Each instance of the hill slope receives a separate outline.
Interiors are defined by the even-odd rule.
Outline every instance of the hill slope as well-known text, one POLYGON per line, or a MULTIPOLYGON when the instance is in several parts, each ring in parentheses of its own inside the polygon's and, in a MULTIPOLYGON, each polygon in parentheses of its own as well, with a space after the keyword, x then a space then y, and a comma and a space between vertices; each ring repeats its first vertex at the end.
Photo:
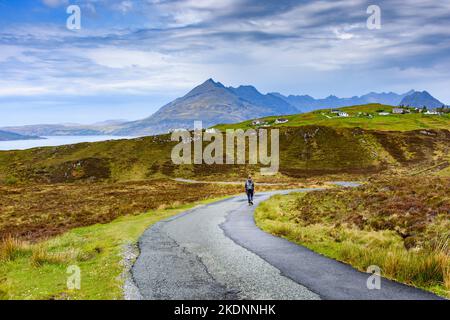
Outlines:
MULTIPOLYGON (((450 129, 450 114, 436 115, 428 115, 416 112, 408 114, 391 114, 393 106, 376 104, 370 104, 366 105, 340 108, 338 110, 345 112, 350 116, 346 117, 340 117, 330 109, 324 109, 302 114, 283 116, 289 122, 281 124, 276 124, 275 120, 280 117, 264 117, 260 119, 272 127, 295 127, 309 125, 316 125, 340 128, 353 128, 357 127, 369 130, 394 131, 407 131, 425 129, 450 129), (380 111, 390 113, 387 115, 379 115, 380 111)), ((252 120, 239 123, 214 126, 221 130, 237 128, 256 128, 252 124, 252 120)))
MULTIPOLYGON (((88 143, 56 147, 38 148, 29 150, 0 152, 0 183, 11 181, 64 182, 105 180, 122 181, 169 177, 201 179, 214 179, 239 180, 250 172, 259 173, 259 165, 174 165, 171 160, 171 151, 176 142, 171 142, 169 134, 128 140, 122 140, 88 143)), ((306 177, 335 174, 368 174, 391 169, 406 170, 410 173, 428 168, 445 169, 450 161, 450 130, 421 130, 400 132, 365 130, 358 128, 338 128, 310 125, 299 127, 283 127, 280 131, 280 174, 289 177, 306 177)))

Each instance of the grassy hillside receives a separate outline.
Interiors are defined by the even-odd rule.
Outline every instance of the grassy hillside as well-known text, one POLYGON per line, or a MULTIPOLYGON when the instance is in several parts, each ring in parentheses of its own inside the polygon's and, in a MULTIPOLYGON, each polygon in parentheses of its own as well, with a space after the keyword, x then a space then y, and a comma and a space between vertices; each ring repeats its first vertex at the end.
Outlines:
MULTIPOLYGON (((22 151, 8 151, 0 152, 0 183, 9 184, 30 181, 49 183, 104 180, 111 181, 124 181, 175 177, 207 179, 211 177, 235 180, 246 176, 248 172, 258 173, 258 166, 240 165, 189 165, 177 166, 173 164, 170 157, 172 148, 175 144, 168 135, 135 139, 78 144, 66 146, 39 148, 22 151)), ((280 173, 278 177, 303 178, 314 176, 340 174, 364 174, 394 169, 407 168, 410 172, 435 167, 435 171, 444 170, 448 167, 450 140, 450 130, 425 130, 397 132, 385 131, 369 131, 356 128, 335 128, 327 126, 310 125, 299 127, 282 127, 280 133, 280 173)))
MULTIPOLYGON (((282 116, 282 118, 290 120, 287 123, 279 124, 274 123, 276 119, 281 117, 267 117, 261 119, 273 127, 291 127, 311 125, 326 126, 337 128, 354 128, 356 127, 368 130, 389 131, 407 131, 425 129, 450 129, 450 114, 442 115, 428 115, 420 113, 401 114, 379 115, 380 112, 387 112, 391 113, 394 107, 380 104, 368 104, 368 105, 345 107, 336 109, 349 113, 349 117, 339 117, 335 114, 331 113, 331 109, 323 109, 308 113, 286 116, 282 116)), ((214 127, 221 130, 229 128, 233 129, 240 128, 255 128, 252 124, 252 120, 229 125, 218 125, 214 127)))

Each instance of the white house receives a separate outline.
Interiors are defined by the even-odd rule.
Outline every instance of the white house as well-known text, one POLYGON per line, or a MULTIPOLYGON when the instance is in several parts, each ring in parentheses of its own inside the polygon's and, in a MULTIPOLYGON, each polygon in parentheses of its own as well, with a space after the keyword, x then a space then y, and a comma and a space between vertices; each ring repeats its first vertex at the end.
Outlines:
POLYGON ((179 132, 188 131, 188 129, 182 128, 177 128, 173 129, 169 129, 168 132, 168 133, 179 132))
POLYGON ((405 112, 406 111, 402 108, 393 108, 392 113, 395 114, 404 114, 405 112))
POLYGON ((286 123, 290 120, 283 118, 278 118, 277 120, 276 118, 275 124, 279 124, 286 123))
POLYGON ((349 114, 345 112, 341 111, 338 113, 339 118, 340 117, 349 117, 349 114))

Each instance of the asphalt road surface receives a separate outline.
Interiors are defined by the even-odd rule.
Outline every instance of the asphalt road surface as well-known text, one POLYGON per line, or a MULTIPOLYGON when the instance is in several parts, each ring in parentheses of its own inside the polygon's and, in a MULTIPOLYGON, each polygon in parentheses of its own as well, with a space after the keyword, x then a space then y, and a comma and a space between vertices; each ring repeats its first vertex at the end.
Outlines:
MULTIPOLYGON (((366 282, 370 274, 360 272, 347 265, 325 257, 286 240, 267 234, 256 227, 253 217, 254 207, 274 194, 293 192, 293 190, 258 193, 255 197, 255 206, 248 206, 245 195, 198 207, 156 224, 146 230, 139 241, 140 254, 132 269, 132 277, 143 299, 268 299, 439 299, 430 293, 384 279, 381 280, 381 289, 368 290, 366 282)), ((312 189, 305 189, 296 191, 306 192, 312 189)))

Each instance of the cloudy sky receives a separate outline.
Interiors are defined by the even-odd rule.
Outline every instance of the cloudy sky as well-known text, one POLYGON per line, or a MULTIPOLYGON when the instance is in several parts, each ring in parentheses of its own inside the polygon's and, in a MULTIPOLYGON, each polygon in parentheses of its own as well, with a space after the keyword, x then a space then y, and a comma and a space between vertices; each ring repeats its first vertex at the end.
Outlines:
POLYGON ((411 89, 426 90, 445 103, 450 103, 450 1, 402 0, 371 1, 359 0, 334 1, 264 0, 0 0, 0 126, 25 124, 70 122, 88 123, 109 119, 136 119, 148 116, 165 103, 186 93, 189 89, 211 77, 227 85, 253 84, 262 92, 280 92, 286 94, 309 94, 317 98, 330 95, 347 96, 359 95, 372 91, 391 91, 402 93, 411 89), (81 30, 66 29, 67 8, 71 3, 81 7, 81 30), (366 24, 368 6, 374 4, 381 8, 381 29, 369 30, 366 24))

